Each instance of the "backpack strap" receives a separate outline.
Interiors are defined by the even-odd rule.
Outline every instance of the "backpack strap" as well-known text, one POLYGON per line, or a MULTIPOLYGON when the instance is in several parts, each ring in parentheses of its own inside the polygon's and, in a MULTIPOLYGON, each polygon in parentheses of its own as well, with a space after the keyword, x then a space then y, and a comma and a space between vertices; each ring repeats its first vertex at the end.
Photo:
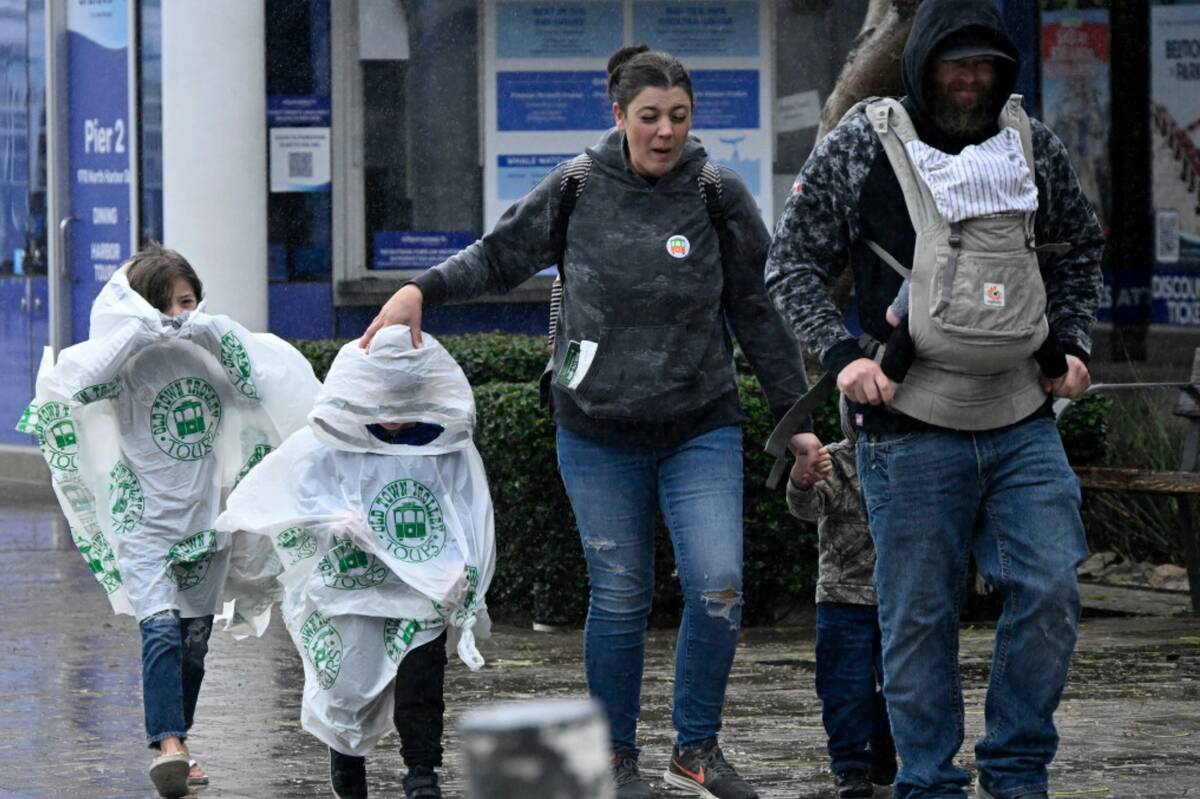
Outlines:
POLYGON ((1001 111, 999 119, 1000 127, 1013 127, 1018 133, 1021 140, 1023 152, 1031 175, 1035 175, 1035 164, 1032 140, 1032 127, 1028 116, 1023 107, 1023 96, 1019 94, 1012 94, 1001 111))
POLYGON ((711 161, 706 160, 703 164, 697 179, 699 190, 706 207, 711 222, 717 234, 722 266, 724 270, 724 255, 731 250, 727 241, 727 228, 723 206, 723 189, 721 175, 719 167, 711 161))
POLYGON ((556 261, 557 274, 552 281, 547 340, 548 350, 553 350, 561 308, 565 275, 564 266, 569 219, 574 208, 586 185, 592 165, 592 157, 585 151, 571 159, 564 168, 560 181, 560 197, 554 223, 557 256, 556 261))

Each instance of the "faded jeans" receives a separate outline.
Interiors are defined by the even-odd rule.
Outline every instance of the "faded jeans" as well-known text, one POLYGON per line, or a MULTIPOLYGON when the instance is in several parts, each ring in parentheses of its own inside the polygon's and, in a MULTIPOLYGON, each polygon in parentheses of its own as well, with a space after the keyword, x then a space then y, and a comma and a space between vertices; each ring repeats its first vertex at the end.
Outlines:
POLYGON ((181 620, 177 611, 163 611, 145 619, 139 624, 142 640, 142 674, 145 721, 148 744, 155 749, 163 739, 170 737, 185 739, 194 719, 194 713, 205 671, 204 665, 213 619, 212 615, 181 620))
POLYGON ((718 735, 726 688, 736 646, 742 611, 742 437, 740 427, 724 426, 695 437, 675 447, 662 449, 605 445, 558 427, 557 438, 558 466, 578 524, 589 573, 590 597, 584 636, 584 658, 589 692, 601 703, 608 716, 613 751, 637 752, 636 735, 644 661, 646 629, 654 592, 654 545, 656 513, 660 508, 670 534, 685 605, 676 646, 673 722, 679 745, 704 741, 718 735))
POLYGON ((895 784, 894 798, 964 797, 968 774, 952 762, 964 739, 964 712, 958 660, 959 613, 964 597, 968 557, 973 552, 983 577, 1001 592, 1005 602, 999 619, 985 708, 985 733, 975 745, 980 780, 997 799, 1006 799, 1047 790, 1047 767, 1056 753, 1058 737, 1053 718, 1065 684, 1081 609, 1075 569, 1086 554, 1078 481, 1068 466, 1053 419, 1040 417, 990 432, 929 431, 861 436, 857 446, 858 469, 877 556, 875 575, 883 643, 884 689, 897 749, 903 764, 895 784))

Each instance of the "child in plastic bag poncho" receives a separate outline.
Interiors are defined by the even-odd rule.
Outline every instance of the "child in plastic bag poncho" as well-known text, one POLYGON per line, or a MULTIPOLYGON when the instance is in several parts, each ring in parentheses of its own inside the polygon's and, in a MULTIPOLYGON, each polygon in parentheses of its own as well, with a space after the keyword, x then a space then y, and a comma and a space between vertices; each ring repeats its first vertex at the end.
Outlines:
POLYGON ((455 360, 428 334, 421 349, 412 347, 410 329, 397 325, 378 334, 367 353, 351 341, 336 356, 305 430, 295 433, 233 492, 217 529, 242 530, 268 535, 285 567, 283 616, 304 663, 305 677, 302 726, 331 748, 331 780, 339 797, 366 796, 365 756, 389 730, 393 715, 408 773, 404 783, 407 797, 440 797, 435 769, 440 766, 446 636, 472 671, 484 664, 473 641, 489 627, 484 597, 492 576, 495 553, 493 513, 482 461, 471 439, 476 408, 470 386, 455 360))
POLYGON ((75 541, 116 613, 135 615, 141 631, 143 692, 148 743, 160 752, 151 765, 151 779, 162 796, 183 796, 188 785, 208 782, 183 743, 192 724, 212 622, 227 587, 260 589, 258 607, 227 607, 233 622, 260 634, 269 620, 272 578, 282 567, 259 537, 220 533, 214 528, 224 494, 287 435, 303 426, 319 386, 309 364, 295 349, 273 336, 252 334, 231 319, 202 312, 202 283, 184 257, 170 250, 153 246, 134 255, 104 286, 92 307, 89 340, 63 350, 57 359, 47 349, 38 374, 36 395, 17 428, 36 435, 51 469, 53 485, 75 541))

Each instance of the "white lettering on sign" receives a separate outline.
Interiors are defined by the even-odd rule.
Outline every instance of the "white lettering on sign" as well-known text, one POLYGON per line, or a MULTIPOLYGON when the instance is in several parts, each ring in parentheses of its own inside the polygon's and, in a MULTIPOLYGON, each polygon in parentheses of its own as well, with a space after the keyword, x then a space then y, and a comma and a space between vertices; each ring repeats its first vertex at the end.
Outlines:
POLYGON ((130 180, 130 173, 128 169, 122 171, 114 170, 97 170, 80 168, 76 172, 76 182, 80 184, 128 184, 130 180))
POLYGON ((92 259, 98 260, 119 261, 121 258, 121 245, 117 242, 92 242, 90 248, 90 255, 92 259))
POLYGON ((112 126, 103 126, 98 118, 91 118, 84 121, 84 153, 108 154, 112 153, 121 154, 125 153, 125 123, 123 119, 117 119, 112 126))
POLYGON ((96 282, 101 283, 107 282, 113 276, 120 264, 93 264, 94 274, 94 278, 96 282))
POLYGON ((119 223, 118 211, 116 207, 93 207, 92 212, 92 223, 96 225, 115 225, 119 223))

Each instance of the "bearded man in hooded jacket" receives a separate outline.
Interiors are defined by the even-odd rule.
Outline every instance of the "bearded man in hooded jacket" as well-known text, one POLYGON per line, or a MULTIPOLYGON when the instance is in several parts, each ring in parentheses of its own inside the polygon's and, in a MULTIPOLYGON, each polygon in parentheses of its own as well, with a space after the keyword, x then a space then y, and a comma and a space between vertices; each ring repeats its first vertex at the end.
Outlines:
POLYGON ((1054 397, 1078 398, 1089 386, 1090 329, 1099 300, 1103 234, 1058 138, 1011 99, 1020 56, 990 0, 925 0, 919 8, 901 63, 906 96, 897 104, 860 104, 818 145, 798 177, 777 228, 766 271, 766 288, 787 321, 836 378, 858 430, 857 465, 877 558, 875 574, 883 648, 884 691, 902 767, 895 781, 894 797, 965 797, 970 775, 953 761, 964 739, 964 713, 958 662, 958 623, 968 559, 973 554, 982 573, 1004 596, 985 707, 985 732, 976 744, 977 796, 995 799, 1045 799, 1058 738, 1053 719, 1065 683, 1081 608, 1075 569, 1086 553, 1078 483, 1067 463, 1051 410, 1054 397), (875 341, 887 343, 881 363, 848 331, 827 287, 848 265, 852 270, 859 323, 875 341), (910 313, 895 328, 885 318, 896 297, 908 291, 907 270, 912 271, 910 313), (1002 230, 1009 222, 1016 230, 1017 249, 996 246, 972 230, 1002 230), (1004 327, 1024 312, 1031 322, 1019 330, 1004 327))

